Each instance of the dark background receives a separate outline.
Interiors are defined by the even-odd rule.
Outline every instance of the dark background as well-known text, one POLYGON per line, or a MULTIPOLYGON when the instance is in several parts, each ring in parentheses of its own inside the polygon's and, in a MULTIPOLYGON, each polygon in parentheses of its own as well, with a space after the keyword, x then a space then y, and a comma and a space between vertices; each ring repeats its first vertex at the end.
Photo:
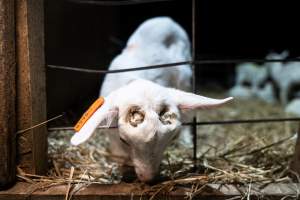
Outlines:
MULTIPOLYGON (((47 64, 96 69, 103 69, 108 67, 111 60, 121 51, 132 32, 146 19, 157 16, 170 16, 184 27, 191 39, 192 7, 191 0, 180 0, 125 6, 102 6, 90 4, 75 3, 67 0, 45 0, 45 47, 47 64)), ((288 48, 291 56, 298 56, 300 51, 298 40, 300 33, 298 26, 299 22, 299 13, 296 1, 274 1, 248 0, 238 1, 196 0, 196 49, 197 59, 263 58, 271 51, 280 52, 288 48)), ((62 123, 73 123, 98 95, 100 86, 104 75, 57 70, 47 68, 47 100, 48 118, 66 111, 70 119, 62 123)), ((217 64, 197 66, 197 86, 199 90, 210 85, 218 85, 226 89, 234 83, 234 64, 217 64)))

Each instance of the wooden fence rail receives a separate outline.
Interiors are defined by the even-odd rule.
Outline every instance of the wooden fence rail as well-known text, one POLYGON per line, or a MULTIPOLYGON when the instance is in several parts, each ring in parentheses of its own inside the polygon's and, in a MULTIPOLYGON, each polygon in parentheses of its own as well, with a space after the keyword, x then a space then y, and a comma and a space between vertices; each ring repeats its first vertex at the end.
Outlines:
MULTIPOLYGON (((16 44, 17 78, 17 105, 16 109, 17 119, 17 130, 23 130, 46 120, 46 99, 45 76, 44 40, 44 7, 43 0, 18 0, 15 7, 16 17, 16 44)), ((38 128, 30 130, 23 134, 18 135, 17 144, 17 158, 19 166, 27 173, 42 174, 47 171, 47 134, 46 125, 38 128)))
POLYGON ((15 181, 15 158, 16 153, 15 136, 16 129, 15 114, 15 72, 16 68, 15 63, 15 30, 14 7, 14 1, 8 0, 0 0, 0 188, 6 187, 15 181))

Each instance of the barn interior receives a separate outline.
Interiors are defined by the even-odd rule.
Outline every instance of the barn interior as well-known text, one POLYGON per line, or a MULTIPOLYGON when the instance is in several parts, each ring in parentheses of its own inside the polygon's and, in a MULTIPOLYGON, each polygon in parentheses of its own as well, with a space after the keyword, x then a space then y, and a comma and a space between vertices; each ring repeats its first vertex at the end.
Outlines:
MULTIPOLYGON (((113 58, 121 52, 133 31, 146 19, 157 16, 170 16, 182 26, 192 39, 192 8, 191 1, 174 1, 118 6, 104 6, 73 1, 63 1, 54 0, 45 2, 45 41, 46 61, 47 65, 53 65, 94 69, 107 69, 113 58)), ((296 7, 292 2, 287 3, 275 2, 270 3, 258 1, 235 1, 225 2, 197 0, 196 11, 196 29, 195 33, 196 59, 264 59, 269 52, 280 53, 285 50, 289 51, 290 57, 295 57, 299 55, 300 50, 297 44, 299 30, 293 27, 297 24, 296 7)), ((92 101, 98 97, 100 88, 104 75, 83 73, 47 68, 47 95, 48 117, 52 117, 63 112, 71 113, 69 125, 74 123, 92 101)), ((196 67, 197 90, 201 91, 204 87, 216 85, 226 90, 233 86, 235 81, 235 63, 226 63, 224 64, 207 64, 196 67)))
MULTIPOLYGON (((292 182, 298 178, 288 168, 293 153, 296 140, 297 123, 293 122, 221 125, 198 126, 198 169, 195 177, 193 169, 193 149, 172 144, 166 153, 162 166, 162 181, 177 179, 180 184, 184 184, 187 177, 202 183, 231 183, 248 184, 256 181, 263 185, 274 182, 292 182)), ((47 65, 74 67, 85 69, 107 69, 111 61, 124 48, 128 38, 138 25, 148 18, 159 16, 170 16, 182 26, 192 39, 192 2, 175 0, 151 3, 117 6, 105 6, 74 0, 45 0, 45 53, 47 65)), ((252 1, 214 1, 202 0, 196 2, 195 42, 196 60, 225 60, 242 59, 246 61, 253 59, 263 59, 271 52, 281 53, 285 50, 289 50, 289 59, 299 56, 300 48, 297 42, 299 31, 295 26, 297 22, 296 6, 292 3, 252 1)), ((123 180, 118 167, 118 163, 112 160, 107 150, 108 142, 104 134, 95 134, 94 138, 83 146, 75 147, 68 143, 74 131, 67 129, 57 129, 57 127, 72 127, 83 113, 98 96, 104 75, 57 69, 47 67, 47 110, 48 118, 64 113, 64 117, 49 123, 49 150, 50 176, 38 180, 45 181, 66 180, 70 175, 70 170, 75 167, 74 180, 84 180, 89 183, 118 183, 123 180)), ((224 108, 213 111, 202 111, 197 114, 197 121, 204 121, 273 118, 281 118, 294 116, 285 112, 280 102, 268 103, 256 98, 242 99, 237 98, 235 102, 224 108)), ((228 91, 236 82, 236 63, 221 63, 196 65, 196 92, 214 97, 223 97, 228 95, 228 91)), ((266 63, 258 62, 259 66, 266 63)), ((130 182, 138 181, 133 178, 130 182)))

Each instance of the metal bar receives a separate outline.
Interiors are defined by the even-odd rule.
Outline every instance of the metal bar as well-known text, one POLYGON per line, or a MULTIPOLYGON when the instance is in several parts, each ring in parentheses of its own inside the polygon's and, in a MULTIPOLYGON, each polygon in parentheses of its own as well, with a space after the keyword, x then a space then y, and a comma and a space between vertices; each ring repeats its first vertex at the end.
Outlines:
MULTIPOLYGON (((117 70, 99 70, 89 69, 89 67, 73 67, 54 65, 47 65, 48 68, 53 69, 65 70, 81 72, 88 73, 100 74, 117 73, 121 73, 133 71, 147 70, 152 69, 163 68, 179 66, 183 66, 189 64, 193 65, 196 64, 236 64, 246 62, 300 62, 300 58, 293 58, 289 59, 231 59, 217 60, 219 59, 213 60, 207 59, 191 61, 186 61, 171 63, 162 64, 146 66, 126 68, 117 70)), ((120 68, 122 67, 117 67, 120 68)))
POLYGON ((121 0, 123 1, 117 0, 118 1, 112 0, 105 0, 107 1, 99 0, 67 0, 68 2, 80 4, 87 4, 103 6, 115 6, 132 5, 138 4, 153 3, 162 2, 171 1, 175 1, 173 0, 121 0))
POLYGON ((300 58, 295 58, 277 59, 264 59, 250 58, 246 58, 244 59, 200 59, 195 61, 196 64, 235 64, 247 62, 267 62, 265 63, 274 62, 300 62, 300 58))
MULTIPOLYGON (((262 123, 268 123, 283 122, 300 121, 300 118, 270 118, 268 119, 248 119, 242 120, 244 119, 232 120, 215 121, 201 122, 197 122, 196 124, 197 126, 206 125, 216 125, 233 124, 245 124, 262 123)), ((185 123, 182 125, 192 125, 192 123, 185 123)))
MULTIPOLYGON (((271 118, 269 119, 257 119, 233 120, 215 121, 200 122, 196 122, 197 127, 198 126, 209 125, 222 125, 241 124, 246 124, 265 123, 270 123, 287 122, 300 121, 300 118, 271 118)), ((48 128, 48 131, 55 131, 70 130, 74 130, 74 128, 72 127, 51 127, 53 128, 48 128)), ((183 126, 191 126, 195 123, 193 122, 182 123, 183 126)), ((99 127, 96 129, 107 129, 107 127, 99 127)), ((109 127, 110 129, 119 128, 116 126, 111 126, 113 127, 109 127)))
MULTIPOLYGON (((195 43, 196 45, 195 36, 195 0, 192 0, 192 72, 193 70, 192 79, 192 87, 193 93, 196 93, 196 73, 195 64, 196 66, 195 60, 196 50, 195 43)), ((196 172, 197 164, 197 127, 196 123, 197 121, 196 117, 197 116, 193 117, 192 129, 193 139, 193 155, 194 169, 196 172)))
POLYGON ((115 70, 99 70, 87 69, 72 67, 61 66, 51 65, 47 65, 48 68, 57 69, 61 69, 66 70, 83 72, 88 73, 102 74, 113 73, 118 73, 134 71, 145 70, 161 68, 172 67, 176 66, 183 65, 191 64, 191 61, 184 61, 180 62, 176 62, 172 63, 162 64, 147 66, 138 67, 128 68, 123 69, 121 67, 117 67, 122 69, 115 70))

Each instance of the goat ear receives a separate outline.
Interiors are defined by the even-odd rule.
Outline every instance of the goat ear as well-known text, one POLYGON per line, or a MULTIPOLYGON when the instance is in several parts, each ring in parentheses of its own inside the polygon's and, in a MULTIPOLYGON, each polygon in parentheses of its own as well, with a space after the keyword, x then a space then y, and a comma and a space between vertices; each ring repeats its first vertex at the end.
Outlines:
POLYGON ((217 107, 222 105, 233 99, 233 97, 229 97, 224 99, 215 99, 202 96, 191 93, 186 92, 179 90, 173 89, 169 89, 169 93, 172 99, 176 102, 179 109, 184 110, 204 109, 206 108, 208 109, 217 107))
POLYGON ((118 114, 118 109, 112 105, 112 102, 108 101, 112 98, 107 98, 104 102, 104 104, 99 108, 97 110, 88 120, 79 131, 74 134, 71 139, 71 144, 74 145, 78 145, 84 142, 91 137, 93 133, 101 122, 106 122, 106 127, 109 127, 112 121, 118 114))

